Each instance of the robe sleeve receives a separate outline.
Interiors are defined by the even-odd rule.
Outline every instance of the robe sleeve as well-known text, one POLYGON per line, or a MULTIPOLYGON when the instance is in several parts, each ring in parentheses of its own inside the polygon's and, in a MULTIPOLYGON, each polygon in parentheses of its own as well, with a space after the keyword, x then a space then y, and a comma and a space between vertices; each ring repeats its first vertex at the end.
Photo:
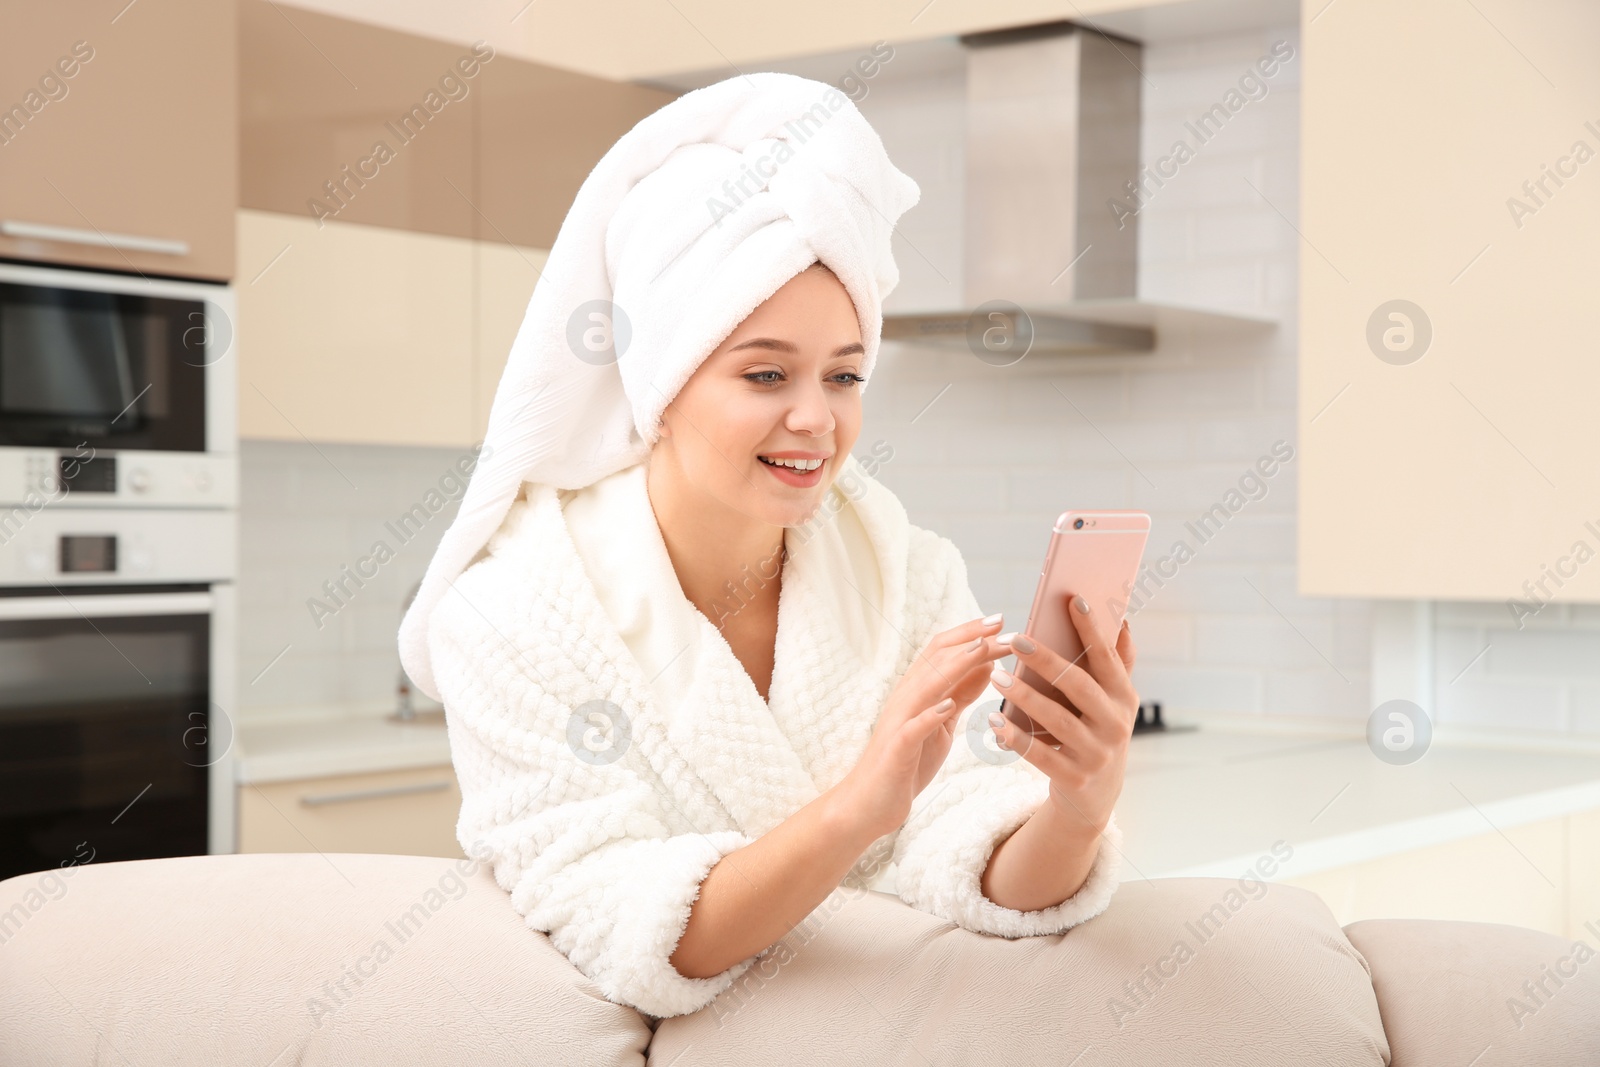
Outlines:
MULTIPOLYGON (((1049 797, 1050 779, 1016 754, 985 744, 988 714, 997 707, 1001 696, 992 685, 958 718, 950 753, 932 781, 914 801, 912 811, 895 841, 896 890, 905 903, 972 931, 1012 938, 1059 933, 1104 911, 1118 884, 1122 835, 1113 817, 1100 839, 1098 851, 1085 882, 1075 894, 1054 907, 1026 912, 1004 907, 984 897, 980 882, 995 849, 1049 797)), ((983 614, 968 585, 965 564, 953 543, 922 530, 928 564, 924 572, 935 582, 935 610, 921 642, 944 630, 983 614)), ((1023 620, 1007 620, 1007 629, 1020 629, 1023 620)))
POLYGON ((498 576, 487 560, 484 572, 463 574, 434 611, 429 638, 463 801, 456 837, 468 854, 490 863, 498 884, 511 894, 511 905, 611 1001, 663 1018, 693 1012, 709 1004, 758 959, 755 955, 707 979, 684 977, 670 963, 706 874, 717 862, 751 840, 739 831, 696 832, 638 752, 637 736, 616 760, 578 758, 583 745, 570 740, 573 692, 598 692, 566 649, 555 647, 537 626, 517 626, 515 610, 496 609, 498 576))

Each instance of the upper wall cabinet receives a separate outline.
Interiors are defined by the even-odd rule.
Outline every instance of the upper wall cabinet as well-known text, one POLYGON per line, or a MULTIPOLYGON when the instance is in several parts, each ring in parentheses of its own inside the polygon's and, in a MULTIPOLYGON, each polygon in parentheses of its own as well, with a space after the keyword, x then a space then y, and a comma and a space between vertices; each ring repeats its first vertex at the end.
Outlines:
POLYGON ((1302 3, 1303 42, 1300 296, 1300 590, 1307 595, 1490 600, 1527 613, 1550 600, 1600 601, 1600 442, 1593 427, 1600 388, 1596 310, 1600 271, 1600 6, 1589 0, 1339 0, 1302 3))
POLYGON ((673 99, 673 94, 540 66, 495 53, 491 47, 427 39, 263 0, 241 0, 240 13, 241 210, 239 214, 240 412, 242 437, 416 445, 468 445, 483 438, 493 397, 548 249, 582 181, 607 149, 638 120, 673 99))
POLYGON ((238 166, 235 13, 233 3, 205 0, 82 0, 73 3, 11 4, 0 33, 0 70, 5 73, 0 119, 0 257, 221 280, 231 277, 238 166))
POLYGON ((241 0, 240 37, 241 206, 262 211, 548 248, 583 178, 615 140, 641 118, 673 99, 675 94, 545 67, 496 53, 494 48, 425 38, 262 0, 241 0))

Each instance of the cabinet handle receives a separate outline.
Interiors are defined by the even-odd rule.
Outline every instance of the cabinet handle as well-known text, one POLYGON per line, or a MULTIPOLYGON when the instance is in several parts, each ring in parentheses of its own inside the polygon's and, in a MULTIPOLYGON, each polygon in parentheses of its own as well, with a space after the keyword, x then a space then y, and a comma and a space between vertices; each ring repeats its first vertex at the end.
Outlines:
POLYGON ((121 250, 154 253, 181 257, 189 254, 190 246, 187 241, 143 236, 108 233, 14 220, 0 221, 0 233, 6 236, 105 247, 121 250))
POLYGON ((451 787, 450 781, 437 781, 340 793, 305 795, 300 798, 300 805, 312 807, 356 801, 444 791, 451 787))

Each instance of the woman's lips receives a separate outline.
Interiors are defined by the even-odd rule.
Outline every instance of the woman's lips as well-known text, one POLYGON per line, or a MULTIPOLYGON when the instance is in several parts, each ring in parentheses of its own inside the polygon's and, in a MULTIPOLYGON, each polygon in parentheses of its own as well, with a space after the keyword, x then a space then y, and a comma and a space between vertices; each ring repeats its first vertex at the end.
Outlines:
POLYGON ((758 461, 762 467, 787 485, 798 487, 811 487, 819 484, 828 461, 824 460, 822 464, 812 471, 802 471, 769 463, 758 457, 758 461))

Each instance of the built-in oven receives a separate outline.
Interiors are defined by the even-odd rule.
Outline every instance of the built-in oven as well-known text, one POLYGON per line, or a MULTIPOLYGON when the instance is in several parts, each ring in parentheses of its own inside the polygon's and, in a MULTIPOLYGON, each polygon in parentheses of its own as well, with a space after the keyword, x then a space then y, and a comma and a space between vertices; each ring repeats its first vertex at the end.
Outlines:
POLYGON ((0 262, 0 877, 64 864, 228 851, 234 848, 231 710, 235 695, 238 462, 231 287, 0 262))
POLYGON ((0 594, 0 803, 0 877, 72 864, 207 853, 211 848, 212 768, 225 760, 231 738, 228 715, 212 704, 214 593, 206 584, 80 587, 42 594, 9 588, 0 594))

